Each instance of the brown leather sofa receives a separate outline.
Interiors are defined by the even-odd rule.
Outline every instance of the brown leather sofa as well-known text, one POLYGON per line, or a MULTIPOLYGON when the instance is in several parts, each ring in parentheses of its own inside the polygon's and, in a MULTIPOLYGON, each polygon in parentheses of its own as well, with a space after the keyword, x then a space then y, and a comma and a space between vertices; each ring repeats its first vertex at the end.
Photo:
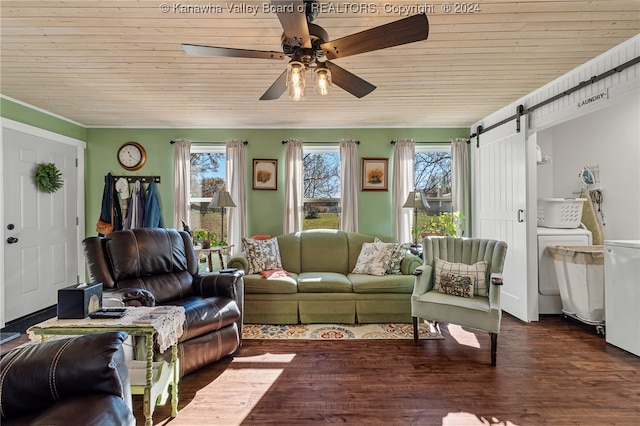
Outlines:
POLYGON ((1 425, 6 426, 35 425, 82 425, 87 426, 110 425, 136 425, 135 418, 131 411, 132 405, 129 377, 122 345, 128 334, 122 332, 110 332, 49 341, 41 344, 30 344, 16 348, 4 354, 0 362, 0 399, 1 425))
MULTIPOLYGON (((227 274, 212 273, 202 274, 198 273, 198 261, 189 234, 175 229, 153 228, 140 228, 113 232, 104 237, 88 237, 83 242, 90 282, 103 282, 103 298, 109 298, 111 294, 121 297, 125 305, 175 305, 184 307, 186 319, 178 346, 178 353, 181 376, 185 375, 235 352, 241 346, 242 328, 243 286, 243 273, 227 274)), ((162 355, 169 361, 171 351, 165 351, 162 355)))

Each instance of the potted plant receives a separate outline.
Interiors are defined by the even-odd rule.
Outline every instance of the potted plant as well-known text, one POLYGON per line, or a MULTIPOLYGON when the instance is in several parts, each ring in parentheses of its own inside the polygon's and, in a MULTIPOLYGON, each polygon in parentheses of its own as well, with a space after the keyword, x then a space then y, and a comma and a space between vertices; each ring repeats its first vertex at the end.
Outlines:
POLYGON ((421 236, 425 237, 422 235, 424 232, 423 227, 421 227, 414 223, 411 228, 411 234, 413 243, 411 245, 415 247, 419 245, 419 238, 417 237, 421 236))
POLYGON ((421 236, 424 237, 432 235, 447 236, 461 236, 462 234, 465 216, 461 212, 458 211, 454 212, 444 212, 437 216, 429 216, 426 224, 422 228, 421 236), (460 235, 458 234, 460 230, 460 235))
POLYGON ((193 232, 194 240, 195 242, 199 242, 203 249, 208 249, 213 245, 217 245, 217 235, 215 232, 211 232, 205 229, 201 229, 193 232))

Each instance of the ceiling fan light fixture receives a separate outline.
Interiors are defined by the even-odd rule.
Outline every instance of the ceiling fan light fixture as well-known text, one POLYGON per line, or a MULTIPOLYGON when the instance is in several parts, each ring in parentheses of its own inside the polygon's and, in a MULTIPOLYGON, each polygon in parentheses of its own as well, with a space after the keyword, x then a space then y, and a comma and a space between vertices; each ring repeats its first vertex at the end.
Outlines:
POLYGON ((319 70, 314 76, 316 94, 327 95, 334 81, 337 87, 344 90, 357 98, 362 98, 376 89, 374 85, 335 64, 331 60, 426 40, 429 34, 429 23, 426 12, 406 17, 393 22, 371 28, 330 41, 328 33, 320 26, 312 23, 319 11, 324 11, 319 0, 271 0, 271 11, 277 15, 283 30, 281 40, 282 52, 186 44, 181 44, 186 53, 196 55, 281 60, 287 57, 291 59, 286 71, 281 73, 259 100, 277 100, 287 91, 290 99, 301 102, 305 97, 305 71, 310 68, 314 70, 324 68, 329 70, 319 70))
POLYGON ((305 90, 305 75, 306 67, 302 62, 296 61, 292 61, 288 63, 287 74, 287 79, 288 97, 294 101, 300 101, 304 100, 306 95, 305 90))
POLYGON ((332 87, 331 73, 329 69, 325 67, 319 67, 315 69, 314 76, 314 83, 315 93, 316 93, 322 96, 328 95, 332 87))

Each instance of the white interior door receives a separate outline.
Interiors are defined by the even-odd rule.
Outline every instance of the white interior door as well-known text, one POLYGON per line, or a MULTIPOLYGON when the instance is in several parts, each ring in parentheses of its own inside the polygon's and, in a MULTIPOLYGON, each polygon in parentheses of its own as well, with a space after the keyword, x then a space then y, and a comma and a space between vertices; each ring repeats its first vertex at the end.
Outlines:
POLYGON ((79 260, 78 211, 79 186, 77 160, 78 147, 5 126, 3 121, 2 136, 2 187, 3 252, 4 290, 3 323, 29 314, 57 303, 57 290, 78 282, 79 260), (54 193, 48 194, 37 190, 34 181, 34 173, 39 163, 54 163, 62 173, 63 187, 54 193))
MULTIPOLYGON (((524 321, 530 321, 528 302, 527 273, 527 240, 526 211, 527 200, 526 123, 521 132, 516 132, 516 124, 511 122, 481 134, 479 148, 474 150, 473 236, 477 238, 490 238, 504 241, 509 245, 503 273, 504 279, 501 296, 501 306, 503 310, 524 321)), ((521 117, 522 123, 526 122, 526 117, 521 117)))

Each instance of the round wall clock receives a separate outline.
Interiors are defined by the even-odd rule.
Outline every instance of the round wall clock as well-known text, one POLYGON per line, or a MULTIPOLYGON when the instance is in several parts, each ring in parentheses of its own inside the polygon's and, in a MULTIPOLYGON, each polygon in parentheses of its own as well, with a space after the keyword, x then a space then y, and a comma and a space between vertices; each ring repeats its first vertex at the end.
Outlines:
POLYGON ((136 142, 126 142, 117 150, 117 158, 120 165, 126 170, 133 171, 140 169, 146 163, 146 152, 143 146, 136 142))

